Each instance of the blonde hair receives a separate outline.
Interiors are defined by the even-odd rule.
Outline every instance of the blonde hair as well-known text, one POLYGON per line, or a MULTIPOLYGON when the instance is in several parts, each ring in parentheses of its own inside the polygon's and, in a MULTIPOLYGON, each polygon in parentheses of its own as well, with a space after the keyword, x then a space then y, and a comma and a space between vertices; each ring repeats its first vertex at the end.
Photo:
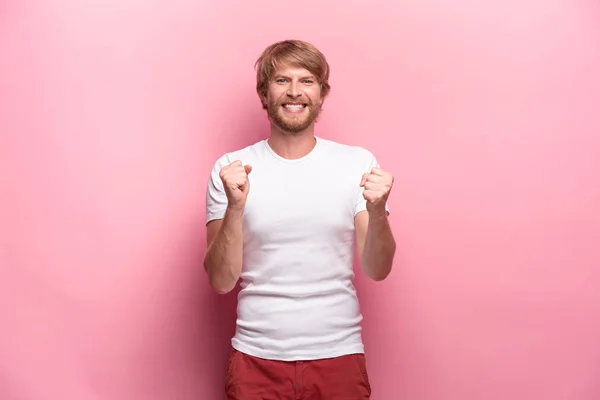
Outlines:
MULTIPOLYGON (((261 100, 267 96, 268 87, 269 81, 279 65, 287 64, 303 68, 311 72, 315 76, 321 87, 321 95, 324 99, 331 90, 329 82, 330 67, 324 55, 313 45, 304 41, 298 40, 285 40, 272 44, 266 48, 256 62, 255 66, 257 75, 256 90, 261 100)), ((263 108, 267 108, 263 101, 263 108)))

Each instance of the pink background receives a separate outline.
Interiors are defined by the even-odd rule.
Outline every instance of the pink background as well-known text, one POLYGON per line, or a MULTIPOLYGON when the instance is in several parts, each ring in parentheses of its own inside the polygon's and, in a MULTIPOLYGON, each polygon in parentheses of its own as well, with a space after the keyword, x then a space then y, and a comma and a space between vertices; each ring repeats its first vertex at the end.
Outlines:
POLYGON ((266 45, 284 38, 303 38, 323 49, 331 64, 333 89, 317 131, 321 136, 368 147, 397 178, 390 205, 399 248, 394 271, 383 284, 357 278, 365 319, 365 336, 374 400, 596 400, 600 398, 600 249, 600 160, 600 4, 595 0, 400 1, 342 2, 223 1, 73 0, 0 2, 0 327, 0 400, 165 400, 220 399, 228 346, 233 329, 235 297, 211 294, 202 267, 204 248, 204 193, 210 167, 218 155, 266 137, 267 123, 255 92, 253 62, 266 45))

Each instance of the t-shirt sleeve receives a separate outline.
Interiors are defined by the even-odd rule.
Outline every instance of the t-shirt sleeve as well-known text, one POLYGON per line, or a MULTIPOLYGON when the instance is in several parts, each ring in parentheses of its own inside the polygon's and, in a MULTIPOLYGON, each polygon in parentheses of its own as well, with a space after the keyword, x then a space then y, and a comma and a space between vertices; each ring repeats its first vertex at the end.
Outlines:
MULTIPOLYGON (((363 195, 364 188, 359 187, 358 194, 356 201, 354 215, 355 215, 362 211, 366 211, 366 200, 363 195)), ((374 168, 380 168, 379 164, 376 158, 373 154, 369 153, 370 155, 370 162, 365 165, 365 169, 362 173, 368 173, 374 168)), ((389 216, 390 210, 388 204, 386 202, 386 210, 389 216)))
POLYGON ((224 155, 216 161, 212 168, 208 182, 206 193, 206 223, 216 219, 222 219, 224 216, 228 202, 222 181, 219 175, 222 168, 230 163, 227 155, 224 155))

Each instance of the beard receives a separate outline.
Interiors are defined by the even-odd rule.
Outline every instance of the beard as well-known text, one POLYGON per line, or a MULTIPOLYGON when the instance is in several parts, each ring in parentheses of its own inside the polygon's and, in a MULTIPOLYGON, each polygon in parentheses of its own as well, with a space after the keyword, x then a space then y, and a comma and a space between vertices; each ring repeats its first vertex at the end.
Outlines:
POLYGON ((320 111, 320 107, 317 106, 308 99, 305 107, 305 111, 299 114, 286 113, 282 105, 289 101, 276 101, 269 104, 267 108, 269 118, 283 133, 297 134, 304 131, 317 121, 320 111))

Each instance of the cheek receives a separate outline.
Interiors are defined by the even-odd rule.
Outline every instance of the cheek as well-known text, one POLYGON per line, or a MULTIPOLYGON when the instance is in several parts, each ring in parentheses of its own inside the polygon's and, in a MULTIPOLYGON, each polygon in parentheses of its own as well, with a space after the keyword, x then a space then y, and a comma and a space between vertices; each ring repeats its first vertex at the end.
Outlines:
POLYGON ((285 90, 283 90, 279 88, 272 88, 268 90, 267 95, 267 99, 269 102, 273 102, 278 101, 284 94, 285 96, 285 90))
POLYGON ((315 105, 322 106, 323 99, 320 96, 316 95, 310 97, 313 104, 315 105))
POLYGON ((317 88, 318 89, 311 90, 306 92, 308 96, 309 96, 313 103, 318 104, 322 102, 321 93, 319 89, 317 88))

